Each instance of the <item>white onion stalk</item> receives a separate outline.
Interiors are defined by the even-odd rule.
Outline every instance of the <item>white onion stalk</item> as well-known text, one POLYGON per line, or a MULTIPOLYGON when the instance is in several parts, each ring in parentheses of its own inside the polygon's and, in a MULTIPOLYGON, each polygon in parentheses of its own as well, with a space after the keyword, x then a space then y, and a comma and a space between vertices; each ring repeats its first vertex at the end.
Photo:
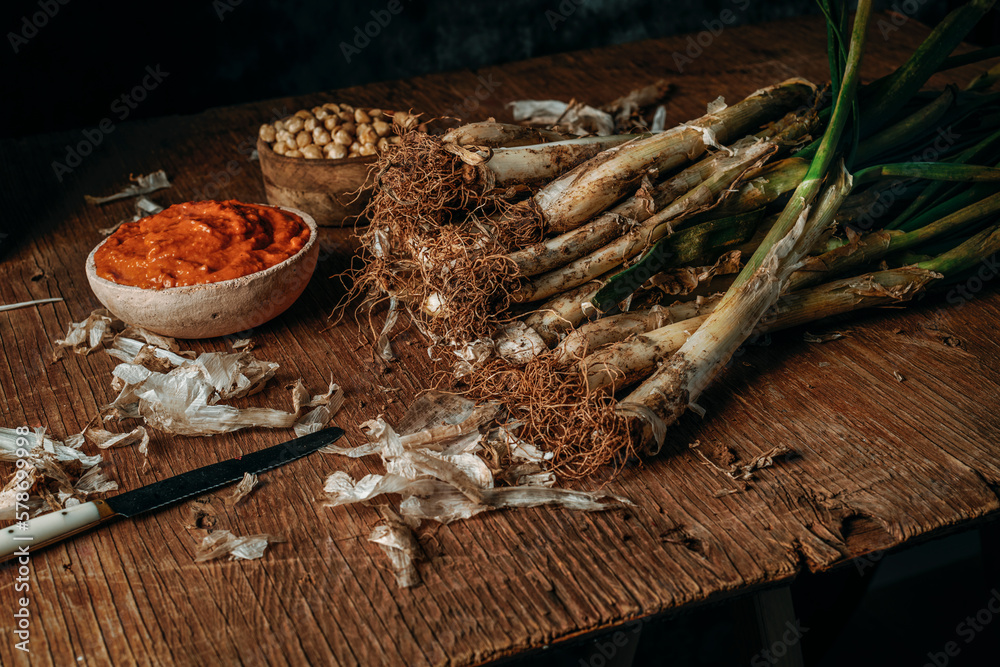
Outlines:
POLYGON ((638 193, 587 223, 564 233, 510 254, 510 258, 517 266, 522 276, 529 277, 555 270, 598 250, 620 237, 628 229, 647 220, 657 211, 703 182, 718 170, 718 162, 713 156, 700 161, 657 185, 647 192, 638 193))
POLYGON ((516 183, 546 181, 557 177, 568 169, 594 157, 603 151, 636 139, 636 135, 613 135, 609 136, 596 136, 523 146, 495 148, 491 151, 477 151, 478 155, 485 161, 485 166, 491 171, 496 184, 500 186, 516 183))
POLYGON ((658 451, 670 425, 697 399, 751 333, 763 315, 777 300, 789 277, 831 223, 853 185, 851 177, 841 165, 835 178, 830 169, 855 102, 860 78, 859 70, 872 12, 872 0, 860 0, 854 20, 844 73, 828 124, 809 169, 776 222, 717 307, 704 323, 664 365, 617 406, 623 414, 641 415, 647 424, 642 439, 652 451, 658 451))
POLYGON ((575 228, 620 199, 650 171, 666 171, 698 157, 710 146, 718 146, 754 130, 768 119, 780 116, 782 112, 808 103, 815 94, 815 86, 799 78, 759 90, 735 105, 718 110, 659 134, 610 149, 583 163, 546 186, 536 194, 535 200, 550 231, 561 232, 575 228))
POLYGON ((720 194, 729 189, 744 173, 763 162, 777 150, 777 143, 748 136, 733 145, 730 156, 720 151, 712 160, 711 176, 675 200, 668 206, 604 247, 589 255, 538 277, 518 290, 515 297, 524 302, 544 299, 586 282, 597 276, 613 270, 643 252, 672 231, 672 223, 683 217, 706 209, 715 204, 720 194))
MULTIPOLYGON (((850 192, 852 182, 849 174, 842 170, 838 178, 823 189, 814 208, 804 207, 791 230, 769 248, 759 265, 751 269, 750 276, 730 289, 715 310, 664 365, 619 404, 624 410, 647 415, 651 412, 664 422, 650 424, 647 439, 652 436, 659 440, 665 432, 665 426, 674 421, 696 400, 737 349, 752 332, 763 315, 776 301, 788 278, 828 226, 832 225, 839 206, 850 192)), ((655 446, 663 445, 661 439, 655 446)))
POLYGON ((587 315, 585 304, 588 304, 613 274, 609 273, 594 280, 566 291, 555 296, 525 318, 525 324, 536 331, 549 348, 554 347, 559 342, 562 335, 586 319, 587 315))
POLYGON ((567 139, 563 135, 550 130, 527 127, 521 125, 491 122, 475 122, 466 124, 450 130, 442 136, 442 141, 446 143, 452 143, 462 146, 493 147, 512 147, 539 144, 543 142, 555 142, 567 139))
MULTIPOLYGON (((894 304, 910 300, 931 283, 942 278, 942 274, 916 266, 910 266, 847 278, 790 294, 783 295, 760 321, 752 333, 762 334, 781 330, 865 308, 894 304)), ((680 349, 687 340, 709 318, 707 313, 687 320, 672 323, 598 350, 581 361, 581 368, 591 391, 611 388, 637 380, 653 371, 658 360, 680 349)), ((1000 235, 994 233, 991 240, 995 246, 1000 235)))
MULTIPOLYGON (((521 276, 530 277, 557 269, 598 250, 619 237, 628 229, 645 221, 658 211, 711 177, 720 167, 719 156, 711 155, 652 187, 645 186, 628 199, 583 225, 510 254, 509 259, 517 265, 521 276)), ((795 188, 802 179, 809 164, 805 160, 790 158, 761 169, 733 196, 726 199, 716 210, 735 213, 747 211, 767 205, 786 192, 795 188)), ((797 139, 811 128, 811 116, 791 113, 784 118, 771 124, 755 136, 765 139, 774 139, 779 145, 797 139)))
MULTIPOLYGON (((866 308, 896 304, 911 300, 932 284, 972 268, 1000 250, 1000 226, 995 225, 982 231, 958 246, 939 256, 911 265, 842 279, 781 296, 754 329, 754 334, 774 332, 866 308)), ((655 369, 658 361, 682 347, 683 343, 707 320, 707 313, 642 333, 638 325, 654 322, 652 310, 627 314, 638 324, 634 328, 635 336, 597 350, 581 361, 581 368, 590 390, 608 389, 637 380, 655 369)), ((582 327, 565 340, 564 345, 587 328, 606 321, 599 320, 582 327)), ((715 304, 708 304, 707 311, 715 304)))
POLYGON ((647 376, 656 368, 657 360, 666 358, 675 352, 701 327, 718 304, 716 300, 706 305, 705 312, 688 319, 669 323, 644 333, 639 333, 629 340, 623 340, 597 350, 582 359, 580 363, 581 370, 590 390, 595 390, 625 385, 647 376))
POLYGON ((557 365, 564 365, 585 357, 588 362, 596 356, 613 347, 615 343, 637 336, 661 329, 675 322, 689 321, 693 318, 710 313, 721 298, 721 293, 688 301, 681 301, 668 306, 655 306, 649 309, 629 312, 602 318, 586 323, 572 331, 553 351, 553 359, 557 365))

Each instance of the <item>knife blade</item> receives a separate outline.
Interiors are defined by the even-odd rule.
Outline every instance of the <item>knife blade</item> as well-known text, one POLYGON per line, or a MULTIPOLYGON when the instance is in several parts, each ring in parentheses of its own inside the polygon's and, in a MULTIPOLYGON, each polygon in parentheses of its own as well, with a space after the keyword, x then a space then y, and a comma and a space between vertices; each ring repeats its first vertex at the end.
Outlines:
POLYGON ((345 434, 339 427, 331 427, 237 458, 209 465, 109 498, 89 502, 39 516, 3 529, 0 533, 0 563, 19 555, 23 556, 115 518, 128 518, 151 511, 241 480, 246 473, 258 474, 301 458, 336 441, 345 434))

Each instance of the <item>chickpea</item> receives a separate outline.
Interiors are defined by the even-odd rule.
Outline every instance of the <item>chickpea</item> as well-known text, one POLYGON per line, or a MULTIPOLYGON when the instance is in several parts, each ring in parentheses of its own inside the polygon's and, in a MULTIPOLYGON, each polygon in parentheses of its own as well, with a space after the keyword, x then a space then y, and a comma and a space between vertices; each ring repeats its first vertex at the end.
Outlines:
POLYGON ((349 104, 329 102, 307 109, 298 110, 293 114, 269 124, 261 125, 258 132, 260 139, 269 144, 275 153, 291 157, 340 159, 375 155, 402 141, 395 133, 394 125, 399 127, 400 131, 413 129, 420 124, 418 116, 405 111, 389 111, 379 108, 356 108, 349 104))
POLYGON ((353 137, 342 128, 337 130, 333 137, 334 141, 341 145, 348 146, 354 141, 353 137))
POLYGON ((365 125, 363 126, 359 126, 357 134, 358 140, 363 144, 375 144, 379 138, 374 129, 371 126, 365 125))
POLYGON ((344 145, 337 143, 329 143, 324 148, 324 152, 327 158, 332 159, 342 159, 348 157, 348 151, 344 145))
POLYGON ((325 129, 321 128, 317 128, 313 133, 313 143, 319 146, 324 146, 328 144, 332 141, 331 135, 325 129))

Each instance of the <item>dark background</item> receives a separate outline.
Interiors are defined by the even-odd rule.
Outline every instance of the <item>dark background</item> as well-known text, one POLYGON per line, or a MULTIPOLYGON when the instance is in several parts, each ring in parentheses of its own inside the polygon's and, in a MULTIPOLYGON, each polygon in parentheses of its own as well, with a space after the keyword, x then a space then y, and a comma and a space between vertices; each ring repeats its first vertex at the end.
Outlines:
MULTIPOLYGON (((113 101, 142 82, 147 66, 159 66, 168 78, 130 111, 128 119, 197 112, 209 107, 319 91, 434 72, 480 67, 547 54, 704 30, 706 21, 717 20, 723 9, 732 9, 739 23, 753 23, 818 12, 814 0, 673 0, 511 0, 487 2, 466 0, 397 0, 402 8, 396 16, 387 13, 388 0, 369 2, 325 2, 305 0, 212 0, 196 2, 49 0, 3 0, 0 10, 3 103, 0 107, 0 137, 13 137, 94 125, 112 114, 113 101), (361 51, 346 57, 341 43, 353 43, 358 28, 373 20, 372 10, 392 18, 361 51), (43 7, 55 16, 44 16, 43 7)), ((932 25, 955 3, 942 0, 899 0, 899 8, 932 25)), ((1000 30, 996 10, 975 36, 976 41, 987 41, 1000 30)))

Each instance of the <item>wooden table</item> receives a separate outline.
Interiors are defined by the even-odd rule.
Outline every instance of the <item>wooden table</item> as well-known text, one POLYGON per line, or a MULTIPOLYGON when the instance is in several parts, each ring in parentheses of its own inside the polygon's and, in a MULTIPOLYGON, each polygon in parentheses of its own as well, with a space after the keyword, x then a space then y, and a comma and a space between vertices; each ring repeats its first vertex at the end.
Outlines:
MULTIPOLYGON (((35 555, 30 562, 31 664, 461 664, 482 662, 627 622, 787 582, 803 570, 822 571, 864 554, 973 525, 1000 510, 1000 345, 995 334, 1000 300, 990 284, 966 304, 951 308, 932 298, 904 310, 888 309, 855 317, 843 339, 821 344, 804 343, 798 330, 746 348, 701 401, 709 416, 684 418, 663 455, 617 476, 606 488, 636 502, 632 510, 583 515, 545 508, 487 514, 447 526, 426 526, 419 532, 430 558, 420 566, 423 586, 398 591, 383 553, 366 539, 379 516, 371 507, 323 508, 318 501, 325 476, 341 468, 356 478, 379 469, 378 463, 319 454, 266 474, 266 483, 233 512, 215 495, 220 529, 289 536, 258 561, 195 564, 185 505, 107 527, 35 555), (799 456, 762 471, 745 487, 712 471, 688 445, 695 442, 717 463, 745 462, 779 444, 793 448, 799 456)), ((670 77, 678 88, 666 106, 672 123, 695 117, 720 93, 731 103, 761 86, 798 75, 819 82, 827 78, 823 30, 818 19, 804 19, 724 31, 680 72, 674 55, 690 46, 685 36, 536 59, 477 72, 466 71, 117 125, 71 174, 58 183, 50 164, 83 138, 79 131, 4 142, 0 179, 6 226, 18 230, 0 265, 0 304, 61 295, 63 303, 0 314, 0 425, 45 425, 56 438, 79 432, 114 395, 109 383, 114 361, 102 352, 52 363, 52 341, 99 305, 86 284, 83 259, 101 237, 97 230, 132 214, 132 201, 89 207, 82 195, 115 192, 131 174, 165 169, 175 186, 151 196, 164 205, 203 196, 264 200, 258 167, 242 152, 274 109, 295 110, 329 100, 482 117, 502 114, 508 100, 537 97, 605 102, 658 76, 670 77)), ((282 364, 275 385, 245 404, 286 406, 282 383, 300 377, 317 390, 332 376, 346 389, 346 403, 337 420, 359 444, 358 422, 383 414, 392 423, 429 380, 425 343, 410 331, 395 340, 400 361, 387 370, 375 361, 357 323, 326 320, 342 292, 333 275, 349 261, 348 233, 326 230, 322 263, 303 298, 284 316, 254 332, 258 355, 282 364)), ((212 439, 153 436, 151 472, 133 448, 106 451, 110 472, 124 490, 288 439, 288 432, 244 431, 212 439)), ((914 49, 927 30, 911 20, 884 38, 874 27, 865 69, 867 80, 886 73, 914 49)), ((14 568, 0 567, 0 611, 15 609, 14 568)), ((25 663, 6 634, 0 646, 2 664, 25 663)), ((184 95, 184 81, 167 80, 153 94, 184 95)), ((228 349, 222 340, 187 344, 197 351, 228 349)), ((963 82, 974 73, 968 67, 948 75, 963 82)))

